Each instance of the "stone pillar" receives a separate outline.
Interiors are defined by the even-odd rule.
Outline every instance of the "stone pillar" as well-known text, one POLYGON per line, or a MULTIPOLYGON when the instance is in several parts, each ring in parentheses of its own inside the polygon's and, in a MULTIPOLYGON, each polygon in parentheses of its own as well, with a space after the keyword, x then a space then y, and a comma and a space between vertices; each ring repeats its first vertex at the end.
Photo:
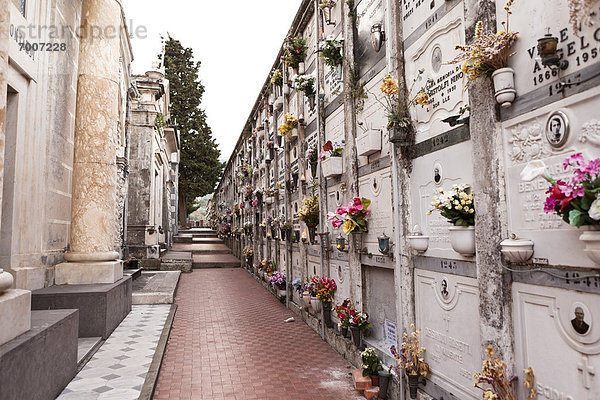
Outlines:
POLYGON ((113 283, 122 278, 122 263, 114 246, 117 229, 115 216, 117 184, 116 145, 117 139, 119 84, 119 73, 121 6, 114 0, 83 0, 82 10, 75 132, 70 245, 70 251, 64 255, 67 262, 56 266, 55 284, 80 284, 113 283))

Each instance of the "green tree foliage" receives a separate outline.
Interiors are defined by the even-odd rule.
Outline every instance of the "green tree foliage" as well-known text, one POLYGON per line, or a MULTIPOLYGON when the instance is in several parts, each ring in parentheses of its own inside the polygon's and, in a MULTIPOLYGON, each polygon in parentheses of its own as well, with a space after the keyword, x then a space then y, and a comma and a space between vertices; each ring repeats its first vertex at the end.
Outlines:
POLYGON ((169 36, 165 43, 164 57, 165 75, 170 83, 171 113, 171 120, 175 122, 180 132, 181 146, 181 157, 179 169, 179 195, 185 204, 188 216, 200 206, 195 202, 196 198, 212 193, 221 176, 224 166, 219 160, 220 152, 215 141, 212 136, 211 128, 207 124, 205 111, 201 107, 202 97, 205 89, 198 76, 201 63, 193 60, 193 49, 183 47, 180 41, 169 36))

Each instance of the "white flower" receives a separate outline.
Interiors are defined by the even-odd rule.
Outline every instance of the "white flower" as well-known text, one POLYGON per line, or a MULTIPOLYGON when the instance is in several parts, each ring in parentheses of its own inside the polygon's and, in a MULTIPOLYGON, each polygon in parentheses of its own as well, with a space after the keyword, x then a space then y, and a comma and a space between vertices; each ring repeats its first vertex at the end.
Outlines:
POLYGON ((598 197, 591 205, 589 210, 588 213, 591 219, 596 220, 600 220, 600 200, 598 197))
POLYGON ((522 181, 526 181, 529 182, 539 177, 544 177, 547 181, 550 176, 547 170, 547 168, 544 162, 540 160, 531 160, 525 167, 521 172, 520 176, 522 181))

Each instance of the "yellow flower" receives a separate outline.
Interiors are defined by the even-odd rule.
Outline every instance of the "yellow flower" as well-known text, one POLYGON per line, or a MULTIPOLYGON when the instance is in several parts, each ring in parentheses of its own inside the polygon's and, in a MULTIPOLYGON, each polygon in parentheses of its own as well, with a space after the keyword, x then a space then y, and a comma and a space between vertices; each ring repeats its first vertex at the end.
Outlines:
POLYGON ((398 81, 395 79, 390 75, 386 75, 383 81, 383 83, 380 89, 384 94, 388 95, 392 95, 397 94, 397 93, 399 89, 398 81))
POLYGON ((416 101, 419 105, 424 106, 429 104, 429 98, 427 93, 423 92, 419 92, 416 97, 416 101))
POLYGON ((475 36, 476 38, 480 38, 482 34, 483 28, 483 26, 482 21, 478 21, 476 24, 475 31, 475 36))
POLYGON ((351 233, 353 231, 354 227, 355 224, 350 220, 347 220, 343 223, 342 228, 344 233, 347 234, 351 233))

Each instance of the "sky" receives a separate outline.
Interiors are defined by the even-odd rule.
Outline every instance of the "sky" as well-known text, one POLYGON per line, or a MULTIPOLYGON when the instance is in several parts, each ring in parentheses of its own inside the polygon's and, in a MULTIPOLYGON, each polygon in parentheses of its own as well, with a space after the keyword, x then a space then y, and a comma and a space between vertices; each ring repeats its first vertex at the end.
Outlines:
POLYGON ((174 38, 181 41, 183 46, 192 48, 196 61, 201 61, 200 78, 206 90, 203 99, 202 106, 206 111, 208 122, 221 151, 221 161, 228 160, 278 52, 285 36, 300 5, 301 0, 167 0, 123 0, 127 22, 132 39, 134 58, 132 69, 133 74, 142 74, 151 68, 161 48, 160 36, 168 33, 174 38))

